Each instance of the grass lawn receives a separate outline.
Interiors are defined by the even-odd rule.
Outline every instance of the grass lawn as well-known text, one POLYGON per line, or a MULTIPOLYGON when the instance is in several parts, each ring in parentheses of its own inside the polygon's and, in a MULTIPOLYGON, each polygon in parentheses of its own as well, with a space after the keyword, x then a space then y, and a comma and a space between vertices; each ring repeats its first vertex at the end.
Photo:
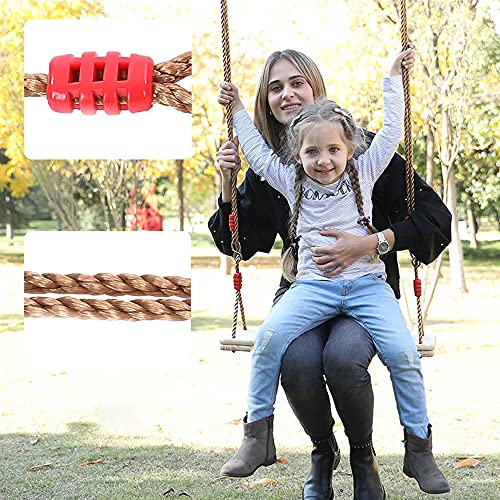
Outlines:
MULTIPOLYGON (((82 339, 68 319, 66 345, 53 345, 44 320, 39 320, 38 352, 22 329, 22 266, 6 260, 0 237, 0 277, 0 496, 1 500, 190 498, 197 499, 298 499, 309 468, 310 442, 292 413, 280 388, 275 413, 275 436, 279 454, 289 461, 258 470, 251 479, 218 481, 218 470, 237 448, 241 440, 241 426, 235 422, 244 412, 250 355, 246 353, 221 352, 218 348, 219 337, 229 336, 234 296, 231 277, 214 268, 193 268, 193 314, 191 335, 172 334, 171 322, 165 322, 165 339, 151 346, 151 358, 139 359, 139 349, 147 340, 145 328, 111 346, 92 335, 93 322, 82 339), (81 366, 69 363, 82 344, 88 344, 81 366), (276 485, 248 487, 244 483, 264 478, 276 480, 276 485)), ((445 499, 500 499, 499 397, 497 388, 500 374, 499 341, 500 266, 498 262, 498 241, 481 247, 485 258, 467 261, 468 294, 461 298, 453 295, 446 265, 425 328, 438 336, 436 355, 423 361, 429 412, 434 428, 434 448, 438 461, 453 487, 445 499), (476 457, 479 463, 476 467, 454 468, 459 457, 476 457)), ((374 442, 388 499, 423 499, 431 497, 419 491, 414 481, 402 475, 402 434, 386 369, 376 358, 370 367, 375 394, 374 442)), ((280 274, 276 268, 258 268, 251 262, 244 266, 243 300, 249 324, 257 326, 266 315, 280 274)), ((334 429, 344 457, 334 477, 335 499, 352 499, 352 481, 348 460, 348 444, 339 418, 334 429)), ((402 272, 405 280, 412 276, 406 265, 402 272)))

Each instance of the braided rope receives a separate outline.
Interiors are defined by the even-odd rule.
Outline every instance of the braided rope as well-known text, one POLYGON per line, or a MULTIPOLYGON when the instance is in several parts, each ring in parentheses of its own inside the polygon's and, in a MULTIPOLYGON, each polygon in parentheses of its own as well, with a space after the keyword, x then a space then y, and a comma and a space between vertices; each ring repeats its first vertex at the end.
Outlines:
MULTIPOLYGON (((242 258, 239 237, 239 227, 237 197, 237 174, 233 171, 231 175, 231 210, 234 217, 234 229, 232 233, 231 247, 233 252, 233 257, 235 264, 235 273, 239 273, 239 265, 242 258)), ((231 83, 231 69, 228 16, 227 0, 221 0, 221 21, 224 80, 231 83)), ((238 311, 240 311, 242 320, 243 330, 247 329, 246 321, 242 297, 240 289, 236 289, 232 326, 232 338, 236 338, 236 334, 238 315, 238 311)), ((226 106, 225 117, 227 128, 228 139, 233 141, 233 123, 232 102, 226 106)))
MULTIPOLYGON (((404 125, 405 158, 406 160, 406 177, 407 205, 408 213, 414 210, 415 204, 414 181, 413 155, 412 140, 411 113, 410 88, 409 69, 402 67, 402 76, 405 108, 404 125)), ((400 5, 401 28, 400 26, 401 36, 402 50, 407 50, 410 46, 408 34, 406 10, 406 0, 401 0, 400 5)), ((415 293, 417 305, 417 323, 419 335, 419 344, 422 344, 424 335, 423 320, 420 294, 415 293)), ((412 263, 414 270, 414 283, 419 282, 418 273, 418 268, 421 264, 412 254, 412 263)))
POLYGON ((80 299, 68 296, 58 298, 44 297, 24 297, 24 311, 25 317, 43 318, 48 317, 108 320, 126 320, 130 321, 151 320, 165 320, 176 321, 189 320, 191 316, 191 300, 184 300, 162 299, 157 300, 145 299, 137 299, 130 301, 125 301, 114 299, 80 299))
POLYGON ((182 298, 191 298, 191 279, 172 276, 163 277, 147 274, 141 276, 125 273, 117 275, 106 273, 101 273, 94 275, 90 275, 75 273, 66 275, 51 273, 45 273, 41 274, 29 271, 24 271, 24 293, 43 294, 47 293, 60 294, 80 294, 117 296, 122 295, 166 297, 175 296, 182 298))
MULTIPOLYGON (((191 113, 192 109, 192 96, 190 92, 176 83, 183 78, 191 75, 192 69, 192 54, 190 51, 179 55, 168 61, 155 64, 153 70, 153 103, 170 106, 179 111, 186 113, 191 113)), ((24 97, 32 97, 47 96, 47 83, 48 75, 37 73, 35 74, 24 74, 24 97)), ((103 102, 101 95, 95 97, 96 104, 102 106, 103 102)), ((127 104, 126 97, 120 96, 118 100, 120 104, 127 104)), ((79 100, 75 98, 74 103, 79 105, 79 100)))

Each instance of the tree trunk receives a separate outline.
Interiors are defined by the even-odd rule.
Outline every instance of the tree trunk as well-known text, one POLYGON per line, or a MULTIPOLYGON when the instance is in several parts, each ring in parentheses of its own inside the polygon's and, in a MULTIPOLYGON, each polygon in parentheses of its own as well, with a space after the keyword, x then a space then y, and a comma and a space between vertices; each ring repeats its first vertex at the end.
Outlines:
POLYGON ((434 138, 434 134, 431 126, 427 124, 426 128, 427 132, 426 141, 426 181, 432 188, 434 184, 435 169, 434 162, 434 153, 435 147, 434 138))
POLYGON ((430 306, 434 297, 434 295, 441 272, 443 253, 441 253, 438 258, 433 264, 434 267, 430 284, 425 286, 425 296, 426 297, 422 296, 423 308, 422 317, 424 322, 426 320, 430 306))
POLYGON ((474 206, 472 199, 469 193, 466 193, 466 204, 468 223, 468 229, 470 245, 470 248, 478 249, 476 226, 477 228, 475 215, 473 210, 474 206))
POLYGON ((179 216, 179 230, 184 232, 184 202, 183 179, 183 160, 176 160, 177 174, 177 189, 179 204, 179 208, 178 212, 179 216))
POLYGON ((457 200, 455 175, 453 167, 447 174, 447 198, 446 203, 452 215, 452 222, 451 233, 452 237, 449 249, 450 268, 452 289, 456 293, 464 294, 468 292, 465 280, 463 251, 461 241, 459 236, 458 223, 459 222, 457 200))
POLYGON ((222 272, 226 275, 230 275, 232 271, 233 259, 229 256, 222 254, 220 256, 220 268, 222 272))
POLYGON ((7 222, 6 225, 6 238, 8 242, 9 246, 13 244, 14 231, 13 226, 10 222, 7 222))
POLYGON ((451 242, 449 246, 449 253, 451 280, 452 287, 454 293, 461 294, 467 293, 464 270, 463 251, 458 228, 459 219, 458 215, 457 192, 456 188, 455 173, 451 156, 451 126, 449 112, 446 108, 442 108, 442 129, 441 146, 440 150, 442 166, 443 186, 443 199, 451 213, 452 217, 451 228, 451 242))

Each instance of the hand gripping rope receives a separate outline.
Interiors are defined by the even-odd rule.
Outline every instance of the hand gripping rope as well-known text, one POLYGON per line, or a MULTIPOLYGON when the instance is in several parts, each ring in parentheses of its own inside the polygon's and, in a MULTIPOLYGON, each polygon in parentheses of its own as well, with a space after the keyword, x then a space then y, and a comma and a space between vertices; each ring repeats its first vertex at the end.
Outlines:
MULTIPOLYGON (((411 119, 411 110, 410 91, 409 70, 403 66, 402 71, 405 109, 404 124, 404 134, 406 169, 406 180, 407 206, 408 214, 414 210, 415 203, 414 182, 413 153, 412 142, 411 119)), ((411 255, 411 260, 414 271, 413 289, 417 304, 417 318, 418 338, 417 349, 421 356, 429 357, 434 355, 435 341, 435 337, 431 335, 424 335, 424 329, 421 302, 422 288, 421 281, 418 276, 418 270, 420 263, 415 256, 411 255)), ((406 10, 406 0, 401 0, 400 7, 401 26, 400 28, 401 34, 402 50, 408 49, 410 45, 408 36, 406 10)))
POLYGON ((105 273, 90 275, 76 273, 65 275, 50 273, 41 274, 25 270, 24 277, 24 292, 31 294, 59 294, 121 296, 146 296, 163 297, 157 300, 147 299, 124 300, 108 299, 77 298, 70 296, 56 298, 44 296, 40 297, 33 296, 24 298, 24 309, 25 317, 50 317, 84 319, 117 320, 137 321, 142 320, 165 320, 178 321, 189 320, 191 316, 191 279, 171 276, 164 277, 148 274, 140 276, 126 273, 117 275, 105 273))
POLYGON ((184 113, 191 113, 192 97, 190 92, 176 83, 180 80, 191 75, 192 67, 191 52, 186 52, 168 61, 155 65, 150 57, 133 54, 128 57, 122 57, 119 52, 107 52, 106 56, 99 58, 95 52, 84 52, 80 58, 70 54, 57 56, 50 61, 48 74, 24 74, 24 97, 47 96, 48 104, 53 111, 63 113, 72 113, 74 109, 79 109, 84 114, 93 115, 99 110, 104 110, 106 114, 115 115, 127 109, 132 113, 149 110, 154 103, 170 106, 184 113))
MULTIPOLYGON (((236 332, 238 320, 238 311, 241 312, 243 330, 247 330, 247 327, 241 292, 242 284, 242 276, 240 272, 239 265, 242 258, 239 237, 238 209, 237 202, 237 174, 233 171, 231 175, 231 213, 228 221, 230 230, 232 235, 231 246, 233 253, 234 265, 235 271, 233 277, 233 281, 235 292, 235 299, 231 338, 219 341, 221 350, 236 351, 251 351, 253 344, 253 340, 247 341, 240 339, 236 340, 236 332)), ((228 16, 227 4, 227 0, 221 0, 221 15, 222 43, 224 78, 225 81, 231 82, 231 69, 228 16)), ((233 139, 233 125, 232 102, 226 106, 225 114, 228 137, 230 141, 233 139)))

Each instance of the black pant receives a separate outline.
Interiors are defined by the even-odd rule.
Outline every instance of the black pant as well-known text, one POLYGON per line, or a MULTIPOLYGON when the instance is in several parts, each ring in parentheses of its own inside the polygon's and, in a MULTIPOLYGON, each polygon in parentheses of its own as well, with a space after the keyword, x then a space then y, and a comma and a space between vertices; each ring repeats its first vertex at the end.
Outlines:
POLYGON ((326 386, 328 386, 338 413, 344 425, 345 432, 351 443, 364 443, 371 438, 373 419, 373 393, 370 376, 367 369, 376 351, 369 334, 355 321, 348 317, 338 317, 302 335, 289 346, 282 360, 281 371, 281 383, 291 407, 307 434, 313 439, 321 440, 330 434, 334 422, 326 386))

